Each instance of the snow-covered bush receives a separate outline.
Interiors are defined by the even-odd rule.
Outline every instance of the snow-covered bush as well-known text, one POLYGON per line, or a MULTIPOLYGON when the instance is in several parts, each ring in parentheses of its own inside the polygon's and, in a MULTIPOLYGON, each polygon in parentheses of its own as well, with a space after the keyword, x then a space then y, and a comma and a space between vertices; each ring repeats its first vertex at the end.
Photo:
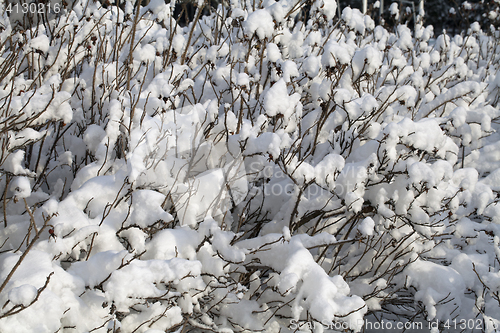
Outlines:
POLYGON ((326 326, 360 331, 367 314, 393 320, 432 319, 444 327, 452 320, 480 320, 488 333, 500 324, 499 290, 500 154, 498 127, 500 91, 499 31, 482 32, 476 23, 465 36, 440 35, 431 47, 432 27, 418 27, 414 32, 402 25, 389 32, 355 9, 345 8, 338 19, 334 1, 319 0, 310 7, 306 23, 300 19, 306 3, 289 0, 256 2, 234 1, 208 16, 201 16, 203 1, 198 1, 197 20, 182 28, 173 15, 174 5, 155 0, 140 8, 127 1, 122 8, 84 0, 65 5, 57 19, 29 29, 20 29, 4 14, 0 33, 1 187, 4 223, 0 233, 0 331, 33 332, 142 332, 208 330, 215 332, 321 330, 326 326))

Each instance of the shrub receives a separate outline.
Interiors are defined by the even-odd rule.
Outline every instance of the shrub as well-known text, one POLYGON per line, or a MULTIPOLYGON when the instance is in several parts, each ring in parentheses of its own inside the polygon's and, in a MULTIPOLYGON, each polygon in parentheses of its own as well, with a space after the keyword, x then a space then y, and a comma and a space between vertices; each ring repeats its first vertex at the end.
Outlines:
POLYGON ((207 16, 200 16, 204 3, 199 1, 195 22, 181 28, 172 15, 175 5, 153 0, 144 8, 125 1, 124 10, 92 1, 79 0, 65 6, 57 18, 23 30, 2 16, 0 76, 1 132, 0 172, 4 227, 0 231, 1 259, 0 330, 21 332, 44 331, 135 332, 206 330, 221 332, 300 330, 323 329, 327 323, 359 332, 367 314, 390 320, 437 320, 442 328, 454 320, 483 320, 487 331, 500 323, 498 284, 500 189, 498 144, 499 60, 498 31, 484 32, 474 23, 465 36, 440 35, 431 47, 432 27, 417 26, 414 32, 402 24, 391 33, 355 9, 345 8, 337 20, 335 2, 317 1, 310 6, 307 23, 296 17, 304 7, 303 1, 232 2, 207 16))

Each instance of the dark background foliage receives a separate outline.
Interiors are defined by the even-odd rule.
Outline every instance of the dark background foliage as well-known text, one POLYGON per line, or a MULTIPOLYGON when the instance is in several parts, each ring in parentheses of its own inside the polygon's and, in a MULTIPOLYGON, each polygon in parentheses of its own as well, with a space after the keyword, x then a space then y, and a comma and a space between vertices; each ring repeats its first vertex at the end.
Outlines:
MULTIPOLYGON (((480 23, 482 28, 487 30, 490 25, 500 26, 500 21, 498 13, 500 12, 500 3, 493 0, 468 0, 470 6, 464 5, 464 2, 460 0, 426 0, 424 6, 425 12, 424 25, 432 25, 436 34, 440 33, 444 30, 453 35, 461 32, 469 27, 471 23, 476 21, 480 23), (496 13, 490 17, 490 12, 496 13)), ((401 13, 400 21, 407 22, 409 27, 413 27, 413 15, 404 15, 407 6, 411 8, 412 1, 418 12, 418 5, 420 0, 411 0, 402 2, 384 0, 384 19, 388 26, 398 23, 391 16, 389 12, 390 5, 394 2, 398 2, 401 13)), ((362 9, 362 0, 339 0, 340 11, 347 6, 362 9)), ((368 0, 368 13, 378 22, 379 10, 373 7, 374 1, 368 0)))
MULTIPOLYGON (((452 35, 457 34, 465 30, 474 22, 480 22, 482 30, 488 30, 491 24, 496 27, 500 27, 500 2, 493 0, 472 0, 465 2, 458 0, 426 0, 424 6, 425 12, 424 25, 432 25, 436 34, 440 34, 443 30, 452 35), (490 12, 496 13, 491 17, 490 12), (470 5, 463 5, 467 3, 470 5)), ((414 25, 413 14, 412 8, 416 9, 418 15, 418 8, 420 0, 395 1, 385 0, 383 16, 386 29, 401 23, 405 23, 412 29, 414 25), (393 2, 397 2, 401 13, 399 19, 396 21, 389 11, 389 8, 393 2), (410 3, 413 2, 414 8, 410 3)), ((196 10, 194 1, 190 0, 179 1, 176 7, 175 16, 179 18, 179 24, 184 25, 190 22, 194 18, 196 10)), ((362 0, 339 0, 339 13, 346 7, 362 9, 362 0)), ((376 1, 368 0, 368 12, 378 25, 380 21, 379 14, 379 8, 373 8, 376 1)), ((204 8, 204 14, 209 14, 210 10, 215 8, 223 1, 217 0, 212 0, 209 7, 204 8)), ((309 6, 303 6, 306 11, 309 6)), ((311 3, 318 0, 310 0, 311 3)))

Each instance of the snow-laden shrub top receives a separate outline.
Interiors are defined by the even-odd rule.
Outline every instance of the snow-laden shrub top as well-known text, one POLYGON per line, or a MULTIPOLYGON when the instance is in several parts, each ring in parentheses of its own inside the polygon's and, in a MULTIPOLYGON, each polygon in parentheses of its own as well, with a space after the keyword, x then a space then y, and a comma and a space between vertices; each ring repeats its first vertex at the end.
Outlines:
POLYGON ((156 0, 139 9, 131 3, 103 8, 98 2, 82 0, 66 7, 57 20, 24 30, 12 25, 4 14, 0 34, 0 138, 2 146, 0 161, 3 225, 0 231, 0 331, 33 332, 151 332, 199 329, 219 332, 323 330, 325 323, 360 332, 366 315, 446 321, 453 319, 482 319, 488 332, 500 324, 499 289, 500 157, 498 127, 500 88, 498 30, 486 35, 477 26, 461 36, 440 35, 431 45, 432 27, 417 26, 415 32, 402 25, 389 32, 355 9, 345 8, 337 19, 335 1, 316 1, 305 16, 302 1, 266 1, 259 5, 234 1, 207 16, 196 15, 199 19, 182 28, 173 17, 173 5, 156 0))

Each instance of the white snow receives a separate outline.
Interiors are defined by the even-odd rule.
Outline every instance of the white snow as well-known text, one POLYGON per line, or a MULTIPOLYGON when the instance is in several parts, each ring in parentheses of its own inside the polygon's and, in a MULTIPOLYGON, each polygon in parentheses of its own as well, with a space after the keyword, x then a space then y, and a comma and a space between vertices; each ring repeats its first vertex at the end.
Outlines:
POLYGON ((29 46, 34 49, 42 51, 44 53, 48 52, 50 45, 50 41, 47 35, 41 35, 34 38, 29 41, 29 46))
POLYGON ((289 118, 293 113, 295 108, 299 102, 301 96, 297 93, 295 93, 290 96, 288 95, 287 86, 285 80, 281 79, 272 86, 266 94, 264 100, 264 106, 267 115, 271 116, 282 115, 285 119, 289 119, 289 118))
POLYGON ((35 299, 37 294, 37 288, 31 285, 26 284, 15 288, 11 289, 8 296, 10 301, 15 305, 22 305, 26 307, 30 305, 35 299))
POLYGON ((407 268, 407 286, 413 286, 417 288, 416 299, 423 303, 428 314, 427 319, 432 320, 435 318, 442 320, 450 319, 442 309, 438 310, 436 306, 439 302, 445 299, 452 300, 445 305, 446 308, 453 308, 461 305, 461 300, 465 290, 465 283, 463 278, 457 271, 450 267, 443 266, 418 259, 407 268), (432 277, 439 276, 439 279, 432 277))
POLYGON ((266 49, 267 53, 267 57, 270 62, 277 62, 279 58, 280 60, 281 58, 281 53, 277 45, 273 43, 268 43, 266 49))
POLYGON ((31 185, 29 180, 27 177, 19 176, 20 177, 15 177, 10 184, 10 190, 14 193, 14 197, 18 199, 23 199, 29 197, 31 193, 31 185))
POLYGON ((358 229, 364 236, 373 236, 375 223, 371 217, 368 217, 364 219, 359 226, 358 229))
POLYGON ((246 34, 250 37, 255 33, 259 39, 270 38, 272 37, 274 30, 274 26, 273 19, 270 13, 265 9, 259 9, 249 14, 244 22, 244 26, 246 34))
POLYGON ((393 2, 390 6, 389 10, 390 14, 394 17, 395 20, 398 20, 399 18, 399 11, 398 4, 397 2, 393 2))

